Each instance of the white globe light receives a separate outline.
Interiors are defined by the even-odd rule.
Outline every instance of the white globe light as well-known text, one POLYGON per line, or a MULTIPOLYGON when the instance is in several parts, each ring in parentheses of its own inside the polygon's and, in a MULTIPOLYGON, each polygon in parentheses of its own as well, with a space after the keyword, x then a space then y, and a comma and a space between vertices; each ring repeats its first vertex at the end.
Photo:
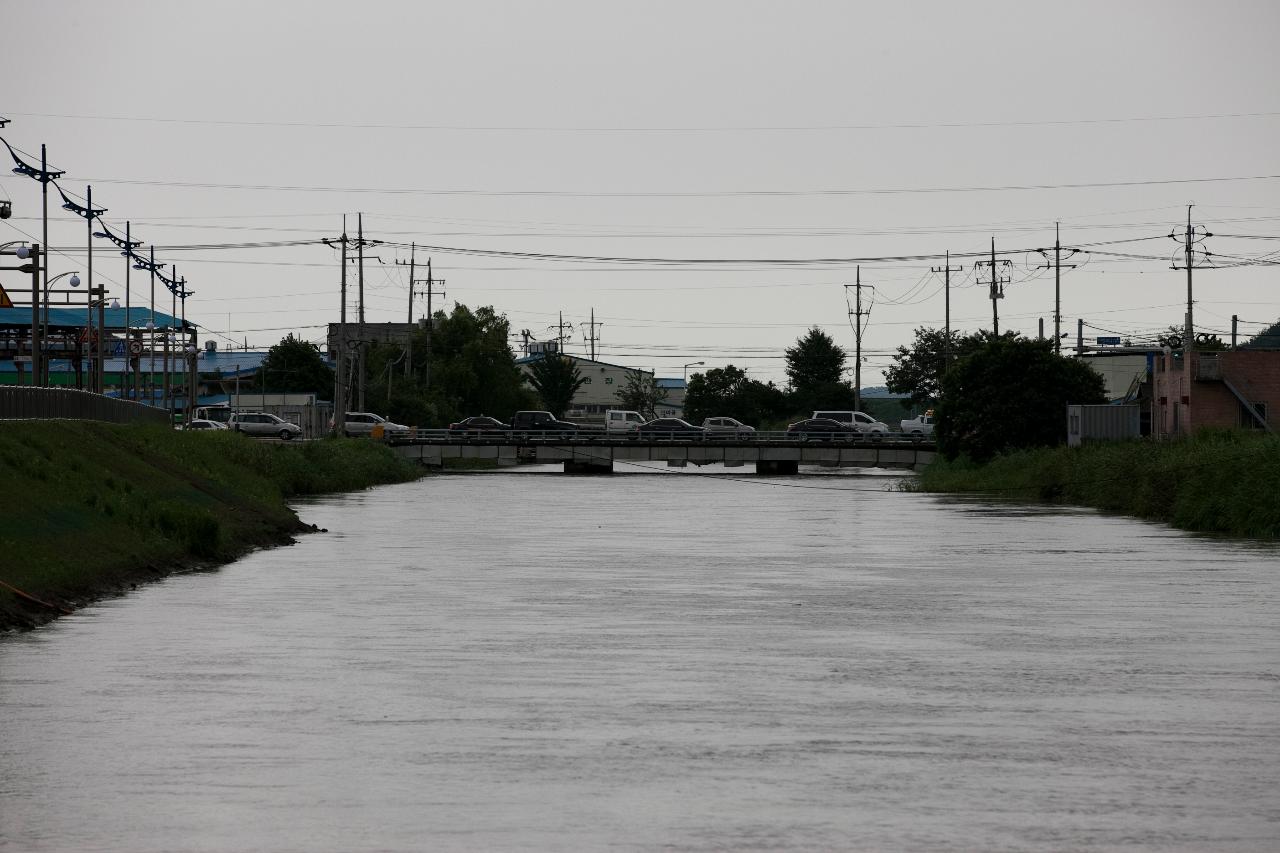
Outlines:
POLYGON ((149 319, 146 324, 146 328, 149 330, 154 330, 155 326, 152 320, 149 319))
POLYGON ((80 285, 81 281, 78 275, 74 274, 70 277, 69 282, 72 287, 77 287, 80 285))
POLYGON ((19 246, 15 252, 17 258, 22 259, 26 259, 30 257, 30 249, 26 246, 19 246))

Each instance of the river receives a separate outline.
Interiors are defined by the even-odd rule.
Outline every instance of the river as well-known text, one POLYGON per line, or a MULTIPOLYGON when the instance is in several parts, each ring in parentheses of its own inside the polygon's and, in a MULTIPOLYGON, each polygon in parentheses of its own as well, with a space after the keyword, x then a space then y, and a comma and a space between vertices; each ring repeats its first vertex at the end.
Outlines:
POLYGON ((889 478, 865 476, 752 477, 638 473, 601 477, 524 473, 453 474, 299 504, 301 517, 329 530, 216 570, 172 577, 27 633, 0 637, 0 849, 30 851, 975 850, 1274 851, 1280 842, 1280 549, 1216 540, 1083 510, 1018 506, 896 492, 889 478))

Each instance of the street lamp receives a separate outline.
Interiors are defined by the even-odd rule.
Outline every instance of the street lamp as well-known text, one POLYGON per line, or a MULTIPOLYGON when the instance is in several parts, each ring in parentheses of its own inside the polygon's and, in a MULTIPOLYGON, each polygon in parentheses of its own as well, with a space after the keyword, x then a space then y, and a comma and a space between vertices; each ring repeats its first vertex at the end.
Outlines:
MULTIPOLYGON (((42 337, 48 348, 49 334, 49 295, 51 285, 64 278, 70 277, 68 282, 71 287, 78 288, 81 283, 78 271, 65 272, 48 279, 44 284, 42 291, 42 337)), ((50 372, 48 367, 52 357, 46 359, 45 370, 46 374, 50 372)))
POLYGON ((699 362, 694 362, 683 365, 683 376, 685 384, 687 385, 687 368, 690 366, 700 366, 705 365, 705 361, 697 361, 699 362))

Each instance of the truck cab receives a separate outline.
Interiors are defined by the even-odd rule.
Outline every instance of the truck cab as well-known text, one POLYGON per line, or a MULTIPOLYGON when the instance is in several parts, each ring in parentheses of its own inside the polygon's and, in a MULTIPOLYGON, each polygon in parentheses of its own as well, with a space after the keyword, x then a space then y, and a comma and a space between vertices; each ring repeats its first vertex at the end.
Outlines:
POLYGON ((645 421, 639 412, 628 410, 607 410, 605 414, 605 426, 606 432, 635 432, 645 421))

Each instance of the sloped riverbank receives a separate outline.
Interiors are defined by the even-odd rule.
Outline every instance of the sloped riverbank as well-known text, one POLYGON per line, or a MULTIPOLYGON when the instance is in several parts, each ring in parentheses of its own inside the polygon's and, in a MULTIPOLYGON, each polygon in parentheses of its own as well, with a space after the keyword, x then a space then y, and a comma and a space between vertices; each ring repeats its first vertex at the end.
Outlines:
POLYGON ((223 564, 255 548, 287 544, 308 529, 286 503, 296 496, 353 490, 414 479, 423 471, 377 443, 357 439, 271 444, 231 433, 179 432, 164 428, 67 421, 0 422, 0 630, 33 627, 93 600, 170 573, 223 564))
POLYGON ((1089 444, 1078 448, 1052 448, 1008 454, 981 466, 962 460, 937 460, 909 487, 928 492, 970 492, 987 497, 1074 504, 1161 521, 1189 531, 1245 538, 1280 539, 1280 500, 1275 489, 1280 480, 1280 437, 1248 431, 1205 431, 1188 440, 1162 442, 1142 441, 1089 444))

